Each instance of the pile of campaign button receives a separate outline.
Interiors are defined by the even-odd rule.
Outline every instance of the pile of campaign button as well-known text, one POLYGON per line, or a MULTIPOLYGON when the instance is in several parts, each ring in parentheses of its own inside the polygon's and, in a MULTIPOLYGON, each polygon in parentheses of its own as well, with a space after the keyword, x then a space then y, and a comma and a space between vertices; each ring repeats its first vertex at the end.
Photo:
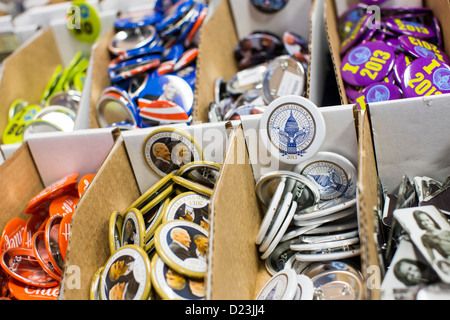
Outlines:
MULTIPOLYGON (((312 264, 320 265, 338 263, 347 260, 357 259, 360 253, 360 243, 356 211, 356 192, 357 170, 351 162, 343 156, 332 152, 319 151, 321 142, 309 156, 289 164, 296 164, 292 171, 282 171, 270 172, 260 177, 256 184, 255 191, 264 213, 255 242, 268 271, 273 277, 260 292, 259 299, 269 298, 284 300, 299 299, 299 287, 305 286, 303 298, 313 299, 362 299, 361 276, 356 272, 343 281, 343 295, 335 295, 330 288, 336 284, 340 272, 334 271, 320 280, 302 278, 302 285, 299 284, 298 273, 291 271, 293 263, 302 265, 303 269, 312 264), (353 287, 354 279, 359 279, 357 288, 353 287), (330 285, 320 281, 324 279, 330 279, 330 285), (280 284, 285 290, 280 291, 280 284)), ((299 116, 289 109, 288 114, 282 118, 286 127, 299 116)), ((266 113, 273 114, 283 109, 287 103, 284 99, 293 99, 293 97, 285 97, 275 100, 283 103, 266 113)), ((274 121, 262 121, 263 128, 274 121)), ((296 126, 289 125, 288 133, 296 126)), ((282 128, 283 124, 276 127, 282 128)))
POLYGON ((234 56, 239 71, 228 81, 222 78, 216 79, 214 97, 214 101, 209 104, 209 122, 216 122, 226 120, 239 120, 241 116, 263 113, 266 107, 273 101, 280 97, 291 95, 303 96, 305 92, 310 58, 308 42, 300 36, 290 31, 285 31, 281 37, 268 31, 253 31, 238 42, 234 49, 234 56))
POLYGON ((195 161, 184 165, 180 168, 167 174, 137 199, 125 210, 121 212, 117 210, 111 214, 109 224, 109 245, 111 256, 105 265, 98 269, 92 280, 90 296, 92 300, 137 300, 158 299, 197 300, 205 298, 206 290, 204 279, 206 273, 209 238, 209 210, 210 198, 221 167, 218 163, 203 161, 195 161))
POLYGON ((76 119, 80 105, 82 91, 86 72, 88 64, 88 59, 82 57, 79 51, 65 69, 61 65, 56 68, 39 102, 30 102, 20 98, 14 100, 10 107, 8 115, 8 122, 3 132, 2 139, 3 144, 21 143, 28 138, 28 136, 35 133, 52 132, 73 132, 76 119))
POLYGON ((0 296, 16 300, 57 300, 64 262, 66 258, 68 243, 70 236, 71 220, 79 199, 86 190, 94 175, 90 174, 83 177, 78 181, 79 173, 73 173, 51 184, 40 192, 29 201, 24 213, 30 216, 26 221, 21 218, 14 218, 7 223, 2 231, 0 243, 0 296))
POLYGON ((349 260, 334 261, 328 262, 315 262, 307 264, 298 261, 291 257, 284 263, 280 271, 273 273, 271 278, 263 287, 259 292, 255 300, 330 300, 364 300, 365 294, 364 280, 362 275, 355 263, 349 260))
POLYGON ((199 1, 189 0, 172 1, 170 7, 165 3, 156 2, 154 10, 128 13, 121 16, 114 22, 116 32, 109 44, 109 50, 112 56, 108 69, 111 85, 102 92, 96 106, 98 120, 101 127, 118 127, 125 130, 179 123, 191 124, 194 101, 194 93, 196 78, 196 60, 198 52, 198 40, 199 30, 208 12, 208 6, 199 1), (113 98, 109 92, 116 91, 113 98))
POLYGON ((403 7, 395 8, 381 7, 381 21, 376 23, 380 24, 374 27, 372 14, 367 11, 369 5, 382 1, 363 1, 367 4, 359 4, 350 8, 339 17, 339 29, 342 42, 340 54, 342 58, 341 73, 345 86, 346 95, 350 103, 356 103, 360 109, 364 109, 370 103, 450 93, 450 60, 444 51, 440 24, 429 8, 411 8, 403 7))

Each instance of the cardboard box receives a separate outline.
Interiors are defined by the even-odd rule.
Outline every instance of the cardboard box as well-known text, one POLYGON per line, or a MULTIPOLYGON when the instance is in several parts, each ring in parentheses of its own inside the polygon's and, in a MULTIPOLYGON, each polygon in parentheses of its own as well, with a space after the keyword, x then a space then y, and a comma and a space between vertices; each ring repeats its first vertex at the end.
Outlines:
MULTIPOLYGON (((338 23, 337 19, 340 13, 353 4, 355 4, 354 1, 345 1, 325 0, 325 19, 327 36, 336 77, 337 84, 341 98, 342 104, 348 104, 349 102, 345 90, 345 85, 340 71, 342 59, 339 53, 341 40, 338 31, 338 23)), ((405 6, 409 7, 414 6, 425 6, 431 9, 434 15, 439 21, 441 25, 444 42, 445 53, 450 54, 450 29, 450 25, 447 23, 450 17, 450 3, 446 0, 431 0, 417 1, 391 0, 382 5, 386 7, 395 6, 405 6)))
POLYGON ((212 16, 203 26, 200 32, 199 53, 197 60, 198 72, 197 77, 194 116, 194 122, 208 122, 208 114, 209 104, 214 101, 214 85, 217 78, 222 78, 228 82, 238 71, 237 64, 235 60, 233 50, 240 40, 253 30, 267 30, 282 36, 284 31, 292 31, 302 36, 309 41, 309 46, 311 58, 308 77, 307 92, 307 97, 318 105, 322 103, 326 70, 326 59, 327 47, 323 16, 324 4, 323 0, 311 1, 292 1, 282 10, 278 13, 271 15, 264 14, 255 9, 249 1, 244 2, 237 0, 222 0, 217 5, 212 16))
POLYGON ((383 188, 394 194, 397 192, 402 179, 405 174, 412 179, 416 176, 427 176, 443 182, 449 176, 450 168, 450 143, 448 139, 449 129, 447 118, 450 113, 448 97, 442 96, 424 99, 410 99, 407 104, 401 101, 370 105, 366 111, 361 111, 358 116, 359 128, 359 158, 358 205, 358 213, 360 221, 360 231, 362 242, 362 251, 361 258, 365 275, 369 280, 368 298, 376 300, 381 298, 380 286, 386 266, 378 255, 381 244, 374 235, 377 230, 375 219, 376 210, 380 210, 378 200, 377 191, 378 178, 383 188))
MULTIPOLYGON (((30 216, 23 213, 29 201, 43 189, 64 176, 77 172, 80 178, 87 174, 96 173, 101 166, 104 160, 116 142, 118 135, 118 131, 109 129, 98 129, 94 130, 81 130, 77 132, 47 135, 36 135, 20 146, 18 150, 0 166, 0 188, 2 195, 0 206, 2 213, 0 217, 0 231, 12 218, 21 218, 27 221, 30 216)), ((86 195, 90 192, 89 187, 80 200, 81 204, 86 195)), ((73 215, 77 216, 77 209, 73 215)))
MULTIPOLYGON (((264 215, 255 193, 256 183, 263 173, 278 170, 293 170, 294 166, 282 166, 268 155, 261 142, 258 128, 260 116, 248 116, 242 118, 242 129, 238 129, 231 135, 220 177, 215 189, 211 206, 211 223, 210 248, 208 271, 208 299, 215 300, 251 300, 255 298, 263 286, 270 278, 263 261, 259 258, 258 251, 255 240, 264 215)), ((352 106, 320 108, 327 124, 327 134, 323 145, 320 151, 329 151, 338 153, 346 157, 356 166, 358 159, 358 150, 352 106)))
MULTIPOLYGON (((123 132, 120 139, 106 159, 89 188, 89 193, 83 196, 83 201, 78 202, 77 215, 72 218, 72 233, 67 252, 65 270, 61 286, 63 300, 88 300, 90 284, 94 274, 100 267, 104 266, 110 256, 109 247, 108 229, 110 216, 113 211, 117 210, 122 213, 142 194, 161 179, 144 162, 142 151, 142 144, 150 133, 160 128, 149 128, 123 132)), ((205 160, 219 163, 223 162, 225 148, 228 143, 228 136, 238 122, 232 123, 218 123, 207 125, 181 126, 172 126, 188 133, 200 144, 203 150, 205 160)))
MULTIPOLYGON (((24 43, 12 54, 5 59, 1 66, 1 71, 0 94, 2 98, 0 102, 0 133, 2 134, 8 122, 8 113, 11 103, 15 100, 19 98, 26 100, 31 104, 38 104, 51 77, 58 65, 67 66, 78 51, 81 51, 84 57, 89 57, 92 44, 79 42, 71 35, 66 25, 65 19, 52 21, 50 27, 45 29, 40 30, 24 43)), ((89 110, 84 110, 89 108, 82 98, 78 114, 75 123, 75 129, 86 129, 88 120, 85 114, 89 115, 89 110)), ((111 27, 117 12, 111 11, 100 12, 100 16, 102 23, 102 33, 111 27)), ((11 155, 21 144, 13 145, 2 145, 1 149, 5 149, 4 154, 11 155)), ((90 84, 87 78, 85 82, 84 90, 89 90, 90 84)))

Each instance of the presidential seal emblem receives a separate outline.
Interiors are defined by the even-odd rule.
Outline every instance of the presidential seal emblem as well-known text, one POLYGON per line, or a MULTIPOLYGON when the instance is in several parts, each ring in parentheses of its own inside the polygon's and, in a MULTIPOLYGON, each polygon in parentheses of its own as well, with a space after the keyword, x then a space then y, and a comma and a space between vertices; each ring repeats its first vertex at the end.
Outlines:
POLYGON ((283 163, 292 164, 298 164, 302 162, 316 154, 323 142, 325 137, 325 122, 321 113, 315 105, 307 99, 300 96, 285 96, 275 100, 268 106, 263 115, 260 124, 262 140, 268 150, 283 163))
POLYGON ((295 171, 311 180, 317 187, 322 201, 332 200, 341 197, 354 197, 356 194, 356 184, 357 172, 355 167, 349 160, 342 156, 331 152, 319 152, 316 156, 312 158, 307 162, 301 164, 296 167, 295 171))

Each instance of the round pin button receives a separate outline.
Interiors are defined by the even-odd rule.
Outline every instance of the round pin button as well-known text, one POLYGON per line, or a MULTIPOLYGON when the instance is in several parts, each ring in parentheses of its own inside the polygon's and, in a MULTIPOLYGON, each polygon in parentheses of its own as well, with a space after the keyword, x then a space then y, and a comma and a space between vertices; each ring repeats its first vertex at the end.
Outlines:
POLYGON ((71 195, 70 194, 66 194, 58 197, 52 200, 49 207, 49 213, 50 217, 57 215, 64 217, 65 216, 74 212, 76 205, 78 202, 79 198, 71 195))
POLYGON ((436 36, 435 32, 432 28, 425 25, 421 23, 414 21, 410 21, 402 19, 396 18, 398 19, 391 19, 386 22, 387 27, 393 31, 400 34, 407 35, 420 38, 432 38, 436 36))
POLYGON ((145 160, 148 165, 154 172, 162 177, 174 171, 178 170, 184 165, 193 161, 203 161, 203 152, 199 144, 187 133, 178 129, 166 127, 154 130, 145 140, 143 147, 143 155, 145 160))
POLYGON ((428 96, 450 93, 450 66, 447 65, 435 59, 427 58, 421 58, 412 62, 405 70, 404 79, 402 86, 404 94, 408 98, 428 96))
POLYGON ((284 55, 276 58, 269 63, 263 77, 263 93, 264 101, 268 104, 279 97, 291 95, 296 95, 300 96, 304 93, 306 79, 305 71, 301 63, 300 63, 289 55, 284 55))
POLYGON ((90 300, 100 300, 99 291, 100 287, 100 283, 101 275, 104 269, 104 267, 102 266, 96 271, 91 281, 90 290, 90 297, 89 295, 90 300))
POLYGON ((401 86, 403 86, 404 76, 406 69, 409 65, 414 59, 414 58, 408 55, 403 54, 405 53, 400 53, 397 57, 395 61, 394 68, 394 73, 395 81, 401 86))
POLYGON ((163 19, 163 14, 159 12, 155 12, 152 10, 144 12, 141 11, 126 13, 127 14, 122 14, 119 18, 114 21, 114 27, 117 29, 133 29, 141 27, 147 25, 153 25, 157 23, 163 19))
POLYGON ((23 233, 22 246, 26 248, 32 248, 32 238, 33 236, 40 228, 43 224, 45 226, 46 221, 48 218, 48 214, 44 213, 38 213, 40 214, 35 214, 30 216, 27 221, 26 225, 23 231, 23 233))
POLYGON ((78 192, 78 197, 81 198, 81 197, 87 189, 89 185, 95 176, 95 174, 88 174, 84 176, 79 180, 78 187, 77 186, 78 192))
POLYGON ((134 208, 127 212, 124 218, 122 232, 122 247, 128 245, 135 245, 143 248, 145 244, 144 242, 145 232, 145 222, 143 218, 142 213, 134 208))
POLYGON ((203 279, 194 279, 183 276, 166 265, 162 259, 156 253, 151 260, 151 277, 154 288, 158 295, 163 299, 180 300, 203 300, 206 295, 206 287, 203 279))
POLYGON ((134 208, 141 210, 151 202, 154 200, 168 188, 173 185, 172 176, 173 178, 174 173, 169 173, 158 181, 157 183, 152 186, 134 202, 130 206, 126 211, 128 211, 134 208))
POLYGON ((109 242, 110 254, 113 255, 122 245, 122 236, 123 222, 123 218, 119 211, 113 211, 113 212, 110 217, 109 224, 109 242))
POLYGON ((27 206, 25 209, 25 213, 28 214, 37 213, 46 202, 50 201, 63 194, 73 192, 77 184, 78 173, 73 173, 62 178, 51 184, 47 187, 41 191, 29 201, 27 206))
POLYGON ((7 222, 3 229, 0 240, 0 254, 6 250, 12 248, 21 247, 23 243, 23 233, 27 225, 27 224, 23 219, 19 218, 14 218, 7 222))
POLYGON ((158 254, 165 263, 171 268, 177 272, 188 277, 197 278, 204 278, 207 266, 206 258, 209 242, 208 238, 209 234, 204 228, 192 222, 180 220, 173 220, 164 223, 158 227, 155 233, 155 247, 158 254))
POLYGON ((367 31, 368 29, 367 27, 370 22, 371 18, 369 14, 365 14, 353 25, 352 29, 347 35, 341 43, 340 46, 340 54, 343 55, 347 53, 347 51, 356 45, 364 35, 367 31))
POLYGON ((187 115, 191 115, 194 101, 194 95, 191 87, 183 78, 169 74, 167 75, 163 75, 149 79, 145 87, 140 94, 138 98, 143 98, 147 100, 153 101, 155 100, 172 102, 183 108, 187 115))
POLYGON ((319 218, 333 214, 337 213, 350 208, 356 205, 356 194, 352 194, 354 195, 345 196, 326 201, 322 201, 315 205, 298 211, 293 219, 297 221, 304 220, 309 220, 319 218))
POLYGON ((22 99, 18 99, 14 100, 9 109, 8 115, 8 119, 11 120, 13 120, 16 114, 18 114, 23 108, 28 106, 29 104, 28 102, 22 99))
POLYGON ((52 288, 59 285, 59 282, 50 276, 38 263, 32 249, 18 248, 11 248, 4 252, 1 257, 0 264, 4 271, 13 278, 20 282, 33 286, 41 288, 52 288))
POLYGON ((342 62, 341 73, 344 80, 347 83, 354 86, 367 86, 374 83, 379 82, 389 75, 393 68, 395 61, 396 55, 393 49, 388 45, 380 41, 376 41, 374 42, 368 42, 355 47, 344 57, 342 62))
POLYGON ((179 195, 172 199, 168 205, 165 211, 163 219, 164 222, 178 219, 195 223, 201 226, 208 231, 209 229, 209 223, 208 210, 210 202, 209 198, 197 193, 193 192, 188 192, 179 195))
POLYGON ((297 276, 296 272, 292 269, 286 268, 274 275, 264 286, 257 295, 256 300, 293 300, 295 296, 298 287, 297 276))
POLYGON ((64 216, 60 223, 59 233, 58 238, 58 243, 62 259, 65 261, 69 241, 71 234, 71 221, 73 213, 73 212, 64 216))
POLYGON ((173 179, 174 183, 188 190, 190 190, 205 196, 210 197, 213 195, 213 189, 206 187, 203 185, 189 180, 179 176, 174 175, 173 179))
POLYGON ((422 39, 417 38, 410 36, 400 36, 398 40, 400 44, 406 52, 416 58, 433 58, 450 65, 450 60, 446 53, 440 49, 435 45, 422 39))
POLYGON ((361 252, 360 245, 355 245, 336 249, 329 249, 329 248, 322 250, 317 250, 307 251, 295 254, 295 258, 300 261, 309 262, 316 262, 321 261, 321 262, 338 260, 347 259, 354 257, 359 256, 361 252))
POLYGON ((176 175, 190 180, 205 186, 211 189, 213 189, 218 178, 219 172, 221 168, 221 165, 217 163, 208 161, 195 161, 185 165, 179 169, 176 173, 176 175))
POLYGON ((119 55, 124 53, 130 50, 141 48, 145 46, 148 46, 156 39, 157 35, 155 27, 152 25, 147 25, 142 27, 133 29, 125 29, 120 31, 115 34, 111 40, 108 48, 112 54, 119 55))
POLYGON ((362 300, 364 297, 364 281, 360 272, 346 262, 342 261, 335 261, 337 262, 314 263, 305 269, 303 274, 312 280, 315 289, 314 300, 362 300))
POLYGON ((140 247, 133 245, 128 245, 119 249, 110 257, 106 263, 100 278, 100 296, 101 300, 147 300, 151 290, 150 269, 150 261, 146 252, 140 247))
POLYGON ((312 157, 318 152, 324 141, 326 132, 326 125, 323 117, 317 106, 308 99, 298 96, 284 96, 273 101, 266 109, 260 120, 260 125, 261 139, 268 151, 282 163, 291 164, 298 164, 312 157))
MULTIPOLYGON (((379 83, 376 83, 369 86, 364 89, 361 93, 360 99, 362 96, 365 102, 366 103, 374 103, 401 99, 403 98, 403 94, 400 88, 395 84, 383 82, 379 83)), ((357 100, 359 101, 359 97, 357 100)))
POLYGON ((59 284, 53 287, 45 288, 41 288, 28 285, 18 281, 14 279, 10 279, 8 282, 8 289, 12 297, 17 300, 22 300, 27 301, 34 300, 45 301, 45 300, 49 301, 53 301, 58 300, 59 294, 59 284))
POLYGON ((3 132, 2 139, 3 144, 8 144, 19 143, 23 142, 23 137, 24 131, 27 125, 32 121, 35 116, 41 109, 41 107, 37 105, 30 105, 23 108, 16 114, 12 120, 8 121, 5 128, 3 132))
POLYGON ((62 216, 53 216, 47 220, 44 232, 45 238, 45 246, 49 257, 49 261, 52 263, 55 273, 61 276, 64 263, 64 261, 62 258, 60 249, 59 244, 60 224, 61 226, 62 216))
POLYGON ((297 173, 289 171, 279 171, 277 172, 271 172, 264 175, 260 178, 256 184, 255 191, 259 201, 263 206, 268 207, 275 194, 280 183, 284 182, 286 184, 285 193, 292 191, 293 195, 299 193, 301 197, 295 198, 299 208, 306 208, 317 204, 320 200, 320 193, 311 180, 297 173))
POLYGON ((344 194, 351 195, 355 194, 356 188, 357 171, 353 164, 347 159, 339 154, 328 152, 319 152, 317 155, 306 162, 296 166, 295 171, 307 177, 316 184, 320 194, 320 198, 322 201, 335 199, 344 195, 344 194))
POLYGON ((297 207, 297 203, 294 201, 291 205, 287 214, 282 224, 269 245, 263 254, 262 253, 261 259, 267 259, 270 255, 273 252, 280 242, 282 238, 285 234, 287 230, 290 225, 296 211, 297 207))
POLYGON ((101 30, 101 21, 99 16, 97 12, 93 6, 83 0, 74 0, 71 5, 72 10, 71 11, 67 18, 68 19, 67 23, 69 30, 73 35, 76 39, 82 42, 86 42, 91 43, 97 40, 101 30), (79 8, 77 10, 73 8, 79 8))
POLYGON ((77 115, 74 111, 66 107, 62 106, 49 106, 42 109, 34 116, 33 120, 43 120, 52 123, 63 131, 66 132, 73 132, 75 124, 75 120, 77 115))
POLYGON ((259 245, 261 244, 269 228, 274 220, 275 215, 281 203, 280 203, 283 195, 286 183, 282 179, 276 188, 276 190, 271 199, 258 232, 256 240, 256 244, 259 245))
POLYGON ((33 245, 32 247, 35 258, 36 257, 37 261, 42 268, 46 273, 54 279, 59 282, 61 279, 61 274, 55 270, 56 268, 51 260, 50 261, 50 256, 46 249, 45 232, 43 231, 38 231, 33 237, 32 241, 33 245))

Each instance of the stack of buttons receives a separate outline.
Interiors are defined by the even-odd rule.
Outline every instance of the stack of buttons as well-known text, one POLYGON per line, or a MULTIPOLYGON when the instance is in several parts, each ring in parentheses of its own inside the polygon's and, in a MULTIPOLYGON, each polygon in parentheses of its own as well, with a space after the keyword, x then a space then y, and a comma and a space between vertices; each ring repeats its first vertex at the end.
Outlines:
POLYGON ((102 92, 96 106, 98 120, 101 127, 117 127, 124 129, 142 128, 167 124, 186 123, 191 123, 194 100, 194 90, 196 78, 196 59, 198 52, 197 46, 199 30, 208 12, 208 5, 192 0, 182 0, 180 1, 171 1, 172 5, 168 7, 163 6, 160 1, 156 3, 154 9, 146 12, 141 11, 122 15, 115 23, 116 32, 109 45, 109 50, 113 57, 109 64, 109 73, 111 85, 102 92))
POLYGON ((86 190, 94 175, 90 174, 83 177, 77 183, 78 173, 74 173, 55 182, 43 190, 30 200, 25 210, 25 214, 31 215, 27 221, 20 218, 11 219, 5 226, 2 233, 0 243, 0 251, 1 255, 0 262, 0 297, 18 300, 57 300, 64 261, 65 261, 70 233, 71 220, 79 199, 86 190))
POLYGON ((277 35, 270 32, 254 31, 239 41, 234 50, 234 55, 239 71, 228 81, 218 77, 215 84, 214 101, 210 104, 209 117, 210 122, 237 120, 242 116, 263 113, 266 106, 279 97, 289 95, 304 96, 309 65, 309 49, 308 42, 300 36, 287 30, 281 38, 277 35))
POLYGON ((46 132, 72 132, 74 129, 76 117, 79 110, 85 75, 88 64, 88 60, 82 57, 82 53, 78 52, 66 68, 59 66, 56 68, 38 104, 32 104, 20 98, 15 100, 9 108, 8 123, 4 130, 2 138, 3 144, 22 143, 30 134, 46 132))
POLYGON ((206 294, 204 279, 206 273, 209 238, 209 219, 208 212, 210 197, 219 173, 221 166, 212 162, 199 161, 186 164, 178 170, 167 174, 141 196, 122 213, 114 211, 110 217, 109 232, 111 258, 98 271, 93 278, 91 288, 91 300, 136 300, 159 299, 196 300, 204 299, 206 294))
MULTIPOLYGON (((357 257, 360 253, 359 237, 356 210, 356 187, 357 171, 353 164, 342 155, 331 152, 321 151, 325 136, 326 126, 322 114, 312 102, 302 97, 294 96, 286 96, 274 100, 266 109, 260 121, 260 131, 266 148, 274 158, 285 164, 290 164, 294 170, 270 172, 260 177, 256 184, 256 195, 265 213, 255 241, 267 269, 273 278, 262 291, 262 295, 275 295, 279 299, 298 299, 298 286, 312 287, 307 297, 317 299, 361 299, 361 280, 357 272, 338 285, 341 271, 335 270, 328 276, 320 277, 321 281, 308 282, 302 273, 302 285, 298 284, 299 280, 291 265, 307 266, 311 264, 323 265, 336 263, 357 257), (291 291, 289 298, 276 295, 271 289, 278 290, 275 279, 283 279, 284 283, 290 283, 291 291), (342 288, 342 294, 337 294, 328 288, 342 288), (357 288, 352 286, 358 282, 357 288), (356 283, 353 279, 359 279, 356 283)), ((300 274, 295 266, 295 271, 300 274)))
POLYGON ((430 9, 424 8, 381 8, 381 20, 374 25, 372 13, 368 12, 368 6, 363 3, 350 8, 339 17, 339 29, 342 42, 340 53, 342 57, 342 63, 341 72, 345 85, 346 94, 350 103, 356 103, 362 109, 370 103, 450 93, 450 84, 449 80, 450 72, 450 60, 443 49, 443 43, 440 25, 430 9))

